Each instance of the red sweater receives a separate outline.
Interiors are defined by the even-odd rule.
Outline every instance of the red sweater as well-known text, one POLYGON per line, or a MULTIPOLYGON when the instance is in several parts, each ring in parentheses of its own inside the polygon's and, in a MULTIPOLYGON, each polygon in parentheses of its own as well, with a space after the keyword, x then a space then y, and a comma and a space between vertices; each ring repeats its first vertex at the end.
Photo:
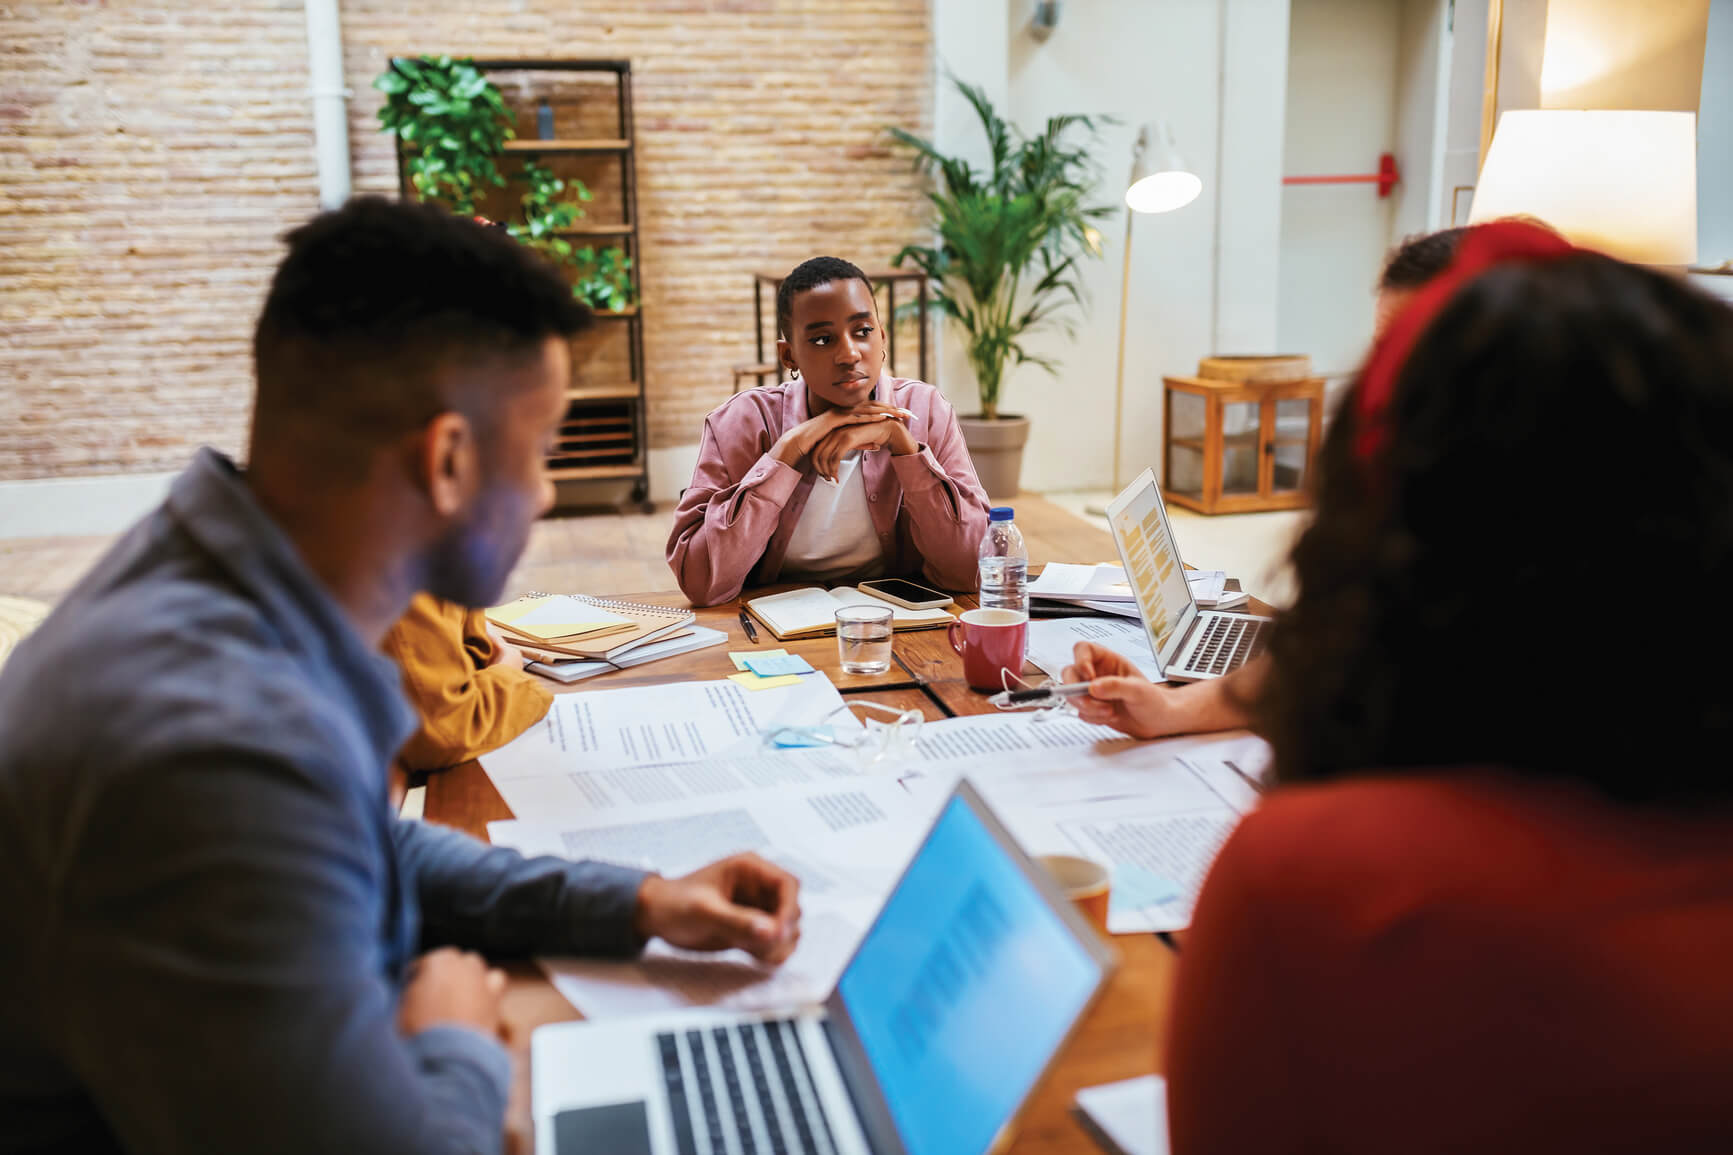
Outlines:
POLYGON ((1167 1063, 1174 1155, 1281 1152, 1373 1153, 1733 1152, 1733 809, 1674 811, 1619 806, 1579 788, 1482 771, 1362 779, 1278 791, 1229 839, 1207 879, 1182 956, 1167 1063))

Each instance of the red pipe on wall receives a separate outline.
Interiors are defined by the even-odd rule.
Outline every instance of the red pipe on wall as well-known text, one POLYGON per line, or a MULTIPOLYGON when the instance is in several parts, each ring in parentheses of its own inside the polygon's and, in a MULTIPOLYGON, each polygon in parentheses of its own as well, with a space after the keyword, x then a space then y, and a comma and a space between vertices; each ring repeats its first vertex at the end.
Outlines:
POLYGON ((1291 176, 1283 178, 1283 185, 1308 185, 1370 183, 1377 184, 1379 198, 1387 198, 1399 178, 1393 153, 1386 152, 1380 155, 1378 172, 1370 174, 1320 175, 1314 176, 1291 176))

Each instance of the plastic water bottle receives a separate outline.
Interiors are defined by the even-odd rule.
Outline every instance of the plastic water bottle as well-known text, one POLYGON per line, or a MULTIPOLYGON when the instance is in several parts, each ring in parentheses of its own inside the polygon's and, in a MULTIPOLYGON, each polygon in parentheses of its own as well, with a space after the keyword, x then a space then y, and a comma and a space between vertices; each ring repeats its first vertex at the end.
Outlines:
POLYGON ((978 555, 979 599, 981 607, 1010 609, 1027 614, 1028 609, 1027 582, 1027 551, 1021 534, 1013 520, 1014 512, 1011 507, 996 507, 991 510, 988 529, 982 540, 978 555))

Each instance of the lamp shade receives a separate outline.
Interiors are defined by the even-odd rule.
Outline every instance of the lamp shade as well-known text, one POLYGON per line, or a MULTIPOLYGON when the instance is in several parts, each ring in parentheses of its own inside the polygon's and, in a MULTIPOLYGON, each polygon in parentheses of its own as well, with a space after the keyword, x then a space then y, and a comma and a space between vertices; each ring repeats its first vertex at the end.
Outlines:
POLYGON ((1133 170, 1124 201, 1131 210, 1141 213, 1161 213, 1181 208, 1197 198, 1202 188, 1202 181, 1188 166, 1175 147, 1170 129, 1164 124, 1141 126, 1133 151, 1133 170))
POLYGON ((1501 116, 1477 184, 1469 217, 1470 225, 1509 216, 1531 216, 1553 227, 1573 243, 1637 263, 1684 266, 1696 260, 1697 236, 1695 113, 1664 111, 1540 109, 1507 111, 1501 116))

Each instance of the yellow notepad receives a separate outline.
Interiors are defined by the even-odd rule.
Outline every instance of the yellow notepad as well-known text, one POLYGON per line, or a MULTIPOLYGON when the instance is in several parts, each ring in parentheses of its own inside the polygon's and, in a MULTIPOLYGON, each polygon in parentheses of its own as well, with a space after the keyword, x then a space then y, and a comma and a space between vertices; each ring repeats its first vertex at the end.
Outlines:
POLYGON ((489 619, 520 634, 544 641, 553 641, 630 628, 633 623, 631 619, 592 602, 565 595, 551 595, 521 600, 492 608, 486 613, 489 619))
POLYGON ((522 642, 572 658, 610 661, 638 646, 665 639, 695 623, 696 614, 688 608, 651 605, 577 595, 562 595, 567 599, 606 611, 622 619, 623 625, 605 627, 572 637, 545 639, 536 638, 500 616, 500 610, 510 611, 522 603, 538 601, 547 596, 537 594, 489 611, 488 620, 515 642, 522 642))

